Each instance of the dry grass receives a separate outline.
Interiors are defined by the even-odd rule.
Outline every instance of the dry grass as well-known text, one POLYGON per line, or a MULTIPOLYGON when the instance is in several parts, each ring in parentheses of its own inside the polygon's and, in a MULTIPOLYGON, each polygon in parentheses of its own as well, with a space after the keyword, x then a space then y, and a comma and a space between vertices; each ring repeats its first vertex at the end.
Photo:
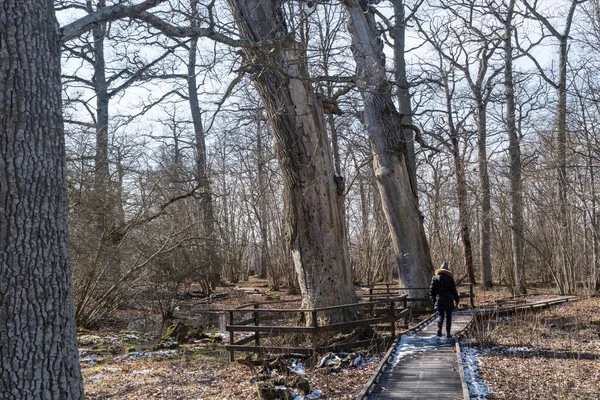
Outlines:
POLYGON ((527 314, 487 325, 484 332, 480 331, 478 336, 479 344, 485 346, 482 373, 493 399, 600 399, 600 298, 589 298, 533 314, 527 314))

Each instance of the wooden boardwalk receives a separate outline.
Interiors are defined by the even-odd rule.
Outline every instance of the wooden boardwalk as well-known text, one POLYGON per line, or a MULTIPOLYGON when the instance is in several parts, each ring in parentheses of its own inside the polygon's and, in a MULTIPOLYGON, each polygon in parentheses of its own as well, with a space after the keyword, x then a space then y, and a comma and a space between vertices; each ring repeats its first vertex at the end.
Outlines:
MULTIPOLYGON (((431 400, 468 399, 468 393, 463 388, 464 377, 461 380, 462 367, 459 363, 454 339, 440 338, 436 336, 437 323, 435 319, 432 324, 422 331, 402 337, 391 363, 368 398, 373 399, 408 399, 431 400)), ((452 332, 457 332, 465 328, 471 319, 470 313, 460 312, 454 312, 453 317, 452 332)))
MULTIPOLYGON (((436 320, 420 332, 404 336, 394 343, 395 347, 388 350, 377 371, 356 399, 411 399, 434 400, 469 399, 468 389, 464 378, 464 371, 459 353, 460 349, 454 339, 447 340, 445 336, 441 338, 436 336, 437 324, 436 320)), ((554 298, 529 302, 514 298, 504 305, 468 311, 457 312, 453 314, 452 333, 462 331, 475 318, 484 318, 521 313, 536 312, 577 298, 572 296, 561 296, 554 298)))

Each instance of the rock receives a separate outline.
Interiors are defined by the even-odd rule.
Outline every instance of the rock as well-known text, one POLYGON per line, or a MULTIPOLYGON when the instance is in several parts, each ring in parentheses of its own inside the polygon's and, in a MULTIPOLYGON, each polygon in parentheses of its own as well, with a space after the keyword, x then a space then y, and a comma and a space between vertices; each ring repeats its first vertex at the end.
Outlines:
POLYGON ((189 327, 180 321, 175 324, 169 326, 165 334, 161 338, 161 340, 167 341, 171 339, 175 340, 178 342, 182 342, 187 335, 189 330, 189 327))
POLYGON ((331 353, 327 353, 320 361, 317 366, 317 368, 321 368, 330 365, 331 360, 334 356, 335 358, 335 354, 331 353))
POLYGON ((306 378, 302 376, 296 376, 293 381, 292 386, 292 387, 296 388, 299 394, 304 396, 308 395, 311 391, 311 386, 310 381, 306 378))
POLYGON ((268 383, 259 383, 256 385, 258 398, 260 400, 293 400, 294 396, 287 388, 283 387, 276 387, 268 383))
POLYGON ((175 341, 164 341, 160 343, 159 343, 152 348, 153 351, 160 350, 169 350, 176 349, 179 347, 179 343, 175 341))

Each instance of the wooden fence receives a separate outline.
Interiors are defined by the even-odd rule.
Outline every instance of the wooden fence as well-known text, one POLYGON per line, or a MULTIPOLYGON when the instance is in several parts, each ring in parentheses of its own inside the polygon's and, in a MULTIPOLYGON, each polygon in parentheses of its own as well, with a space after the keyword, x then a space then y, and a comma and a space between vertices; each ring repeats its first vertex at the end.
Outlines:
MULTIPOLYGON (((390 296, 401 295, 403 291, 414 290, 429 290, 429 288, 404 288, 398 287, 398 284, 390 283, 378 283, 380 284, 369 285, 369 294, 362 296, 373 299, 378 299, 390 296)), ((474 297, 474 289, 472 284, 467 283, 457 285, 457 289, 459 293, 459 298, 463 299, 468 297, 471 310, 475 308, 474 297), (468 287, 468 293, 460 290, 462 289, 468 287)), ((421 298, 412 297, 407 299, 408 302, 424 301, 429 302, 431 298, 427 297, 419 297, 421 298)))
POLYGON ((307 355, 313 355, 332 351, 335 352, 393 341, 396 336, 396 321, 409 315, 407 304, 409 300, 407 295, 403 295, 351 304, 310 309, 292 308, 267 308, 273 306, 283 306, 294 301, 271 302, 265 303, 251 303, 229 309, 229 323, 226 328, 230 335, 230 341, 226 347, 230 354, 230 361, 234 360, 235 352, 255 352, 261 355, 267 352, 276 353, 293 353, 307 355), (376 331, 389 331, 389 336, 385 336, 374 339, 353 341, 349 343, 326 345, 319 345, 319 334, 330 332, 338 332, 363 326, 372 326, 376 331), (278 345, 261 343, 261 339, 274 336, 279 336, 285 334, 301 334, 308 335, 310 344, 302 346, 298 345, 278 345), (345 312, 358 312, 360 319, 351 322, 321 324, 318 317, 333 311, 345 312), (300 321, 311 321, 311 326, 298 326, 300 321), (235 336, 241 332, 242 336, 236 341, 235 336), (290 323, 295 325, 285 325, 290 323))

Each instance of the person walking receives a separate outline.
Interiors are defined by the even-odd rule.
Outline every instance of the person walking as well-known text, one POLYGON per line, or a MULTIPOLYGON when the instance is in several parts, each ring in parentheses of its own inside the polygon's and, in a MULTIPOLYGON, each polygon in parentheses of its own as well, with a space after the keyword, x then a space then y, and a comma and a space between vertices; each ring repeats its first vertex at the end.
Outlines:
POLYGON ((452 338, 451 332, 452 316, 452 312, 454 308, 459 302, 459 298, 452 272, 449 269, 448 263, 444 261, 439 269, 436 270, 430 286, 430 297, 434 305, 434 309, 438 314, 438 327, 437 336, 442 336, 442 327, 445 319, 446 321, 446 328, 447 338, 452 338))

